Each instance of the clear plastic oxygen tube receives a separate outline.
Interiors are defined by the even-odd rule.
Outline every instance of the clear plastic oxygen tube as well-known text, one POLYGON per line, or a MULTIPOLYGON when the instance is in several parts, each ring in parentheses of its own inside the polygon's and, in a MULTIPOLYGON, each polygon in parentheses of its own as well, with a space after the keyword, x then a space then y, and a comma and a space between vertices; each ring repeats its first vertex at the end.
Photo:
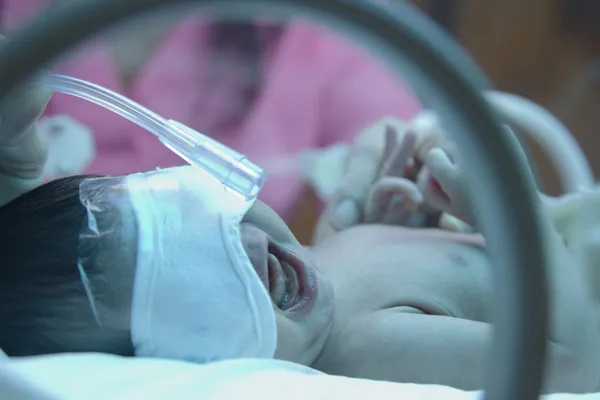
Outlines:
MULTIPOLYGON (((179 122, 166 119, 126 97, 105 88, 83 80, 59 74, 47 74, 40 79, 39 84, 54 91, 82 98, 106 108, 126 118, 156 135, 162 143, 191 164, 199 167, 210 173, 227 187, 239 193, 249 200, 256 198, 265 183, 265 172, 245 156, 179 122)), ((595 186, 593 173, 582 151, 568 129, 547 111, 533 102, 511 94, 490 91, 485 94, 491 105, 505 117, 510 123, 527 128, 527 132, 546 152, 556 168, 565 192, 572 192, 595 186)), ((321 198, 327 199, 333 192, 343 172, 340 168, 349 149, 347 145, 339 144, 327 149, 307 149, 296 154, 277 156, 259 160, 259 164, 273 177, 295 175, 314 186, 321 198)))
POLYGON ((72 77, 56 74, 45 74, 35 83, 54 91, 78 97, 92 102, 110 110, 124 117, 157 136, 162 143, 192 165, 202 168, 224 184, 228 188, 240 194, 248 200, 252 200, 257 197, 265 182, 265 175, 262 169, 248 160, 245 156, 214 140, 205 135, 190 128, 183 124, 173 120, 167 120, 137 103, 115 92, 89 82, 72 77))

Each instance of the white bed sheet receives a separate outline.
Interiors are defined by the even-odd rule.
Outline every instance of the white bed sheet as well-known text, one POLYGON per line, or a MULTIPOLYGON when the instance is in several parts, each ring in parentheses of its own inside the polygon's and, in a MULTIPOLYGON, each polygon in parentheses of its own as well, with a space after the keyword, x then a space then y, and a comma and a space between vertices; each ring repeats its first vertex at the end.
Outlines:
MULTIPOLYGON (((481 398, 481 392, 467 392, 441 386, 402 384, 328 376, 311 369, 284 362, 269 360, 237 360, 204 365, 198 365, 174 361, 150 359, 127 359, 113 356, 96 354, 77 354, 4 360, 0 365, 0 397, 13 399, 116 400, 194 399, 211 400, 235 399, 252 400, 348 400, 397 399, 408 400, 438 399, 453 400, 472 400, 481 398)), ((600 399, 600 393, 585 395, 574 395, 562 394, 543 396, 544 400, 583 400, 600 399)))

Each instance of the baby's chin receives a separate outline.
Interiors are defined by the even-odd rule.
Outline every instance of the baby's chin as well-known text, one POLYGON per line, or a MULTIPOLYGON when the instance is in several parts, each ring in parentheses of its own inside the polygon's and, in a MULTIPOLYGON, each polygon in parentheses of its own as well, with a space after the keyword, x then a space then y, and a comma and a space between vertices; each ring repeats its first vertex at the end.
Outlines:
POLYGON ((314 304, 308 313, 292 313, 276 310, 278 333, 278 345, 275 357, 281 359, 309 366, 317 359, 325 345, 329 335, 333 321, 333 317, 335 306, 335 301, 333 287, 327 277, 317 270, 316 274, 318 289, 314 304))

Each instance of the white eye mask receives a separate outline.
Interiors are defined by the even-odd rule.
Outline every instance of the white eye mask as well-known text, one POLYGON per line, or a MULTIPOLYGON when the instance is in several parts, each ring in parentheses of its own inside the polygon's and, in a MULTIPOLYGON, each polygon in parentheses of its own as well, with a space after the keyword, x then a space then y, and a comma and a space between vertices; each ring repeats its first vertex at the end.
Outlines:
POLYGON ((154 172, 133 175, 126 178, 125 183, 137 219, 138 231, 138 249, 131 315, 131 334, 136 356, 175 359, 201 363, 216 360, 236 358, 273 358, 276 346, 276 332, 275 315, 270 298, 246 254, 241 241, 239 224, 252 203, 230 190, 206 172, 196 167, 181 167, 154 172))

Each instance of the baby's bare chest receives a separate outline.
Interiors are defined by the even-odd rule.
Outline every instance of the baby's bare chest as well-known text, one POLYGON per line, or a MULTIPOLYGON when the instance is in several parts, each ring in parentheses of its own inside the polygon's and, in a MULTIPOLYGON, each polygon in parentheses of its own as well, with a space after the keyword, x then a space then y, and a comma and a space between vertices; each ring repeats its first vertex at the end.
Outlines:
POLYGON ((453 243, 409 243, 403 246, 374 249, 363 255, 353 254, 354 263, 345 265, 346 271, 332 271, 332 280, 336 296, 336 313, 352 315, 397 307, 412 307, 426 313, 444 315, 485 322, 489 322, 492 297, 492 283, 490 263, 482 250, 453 243))

